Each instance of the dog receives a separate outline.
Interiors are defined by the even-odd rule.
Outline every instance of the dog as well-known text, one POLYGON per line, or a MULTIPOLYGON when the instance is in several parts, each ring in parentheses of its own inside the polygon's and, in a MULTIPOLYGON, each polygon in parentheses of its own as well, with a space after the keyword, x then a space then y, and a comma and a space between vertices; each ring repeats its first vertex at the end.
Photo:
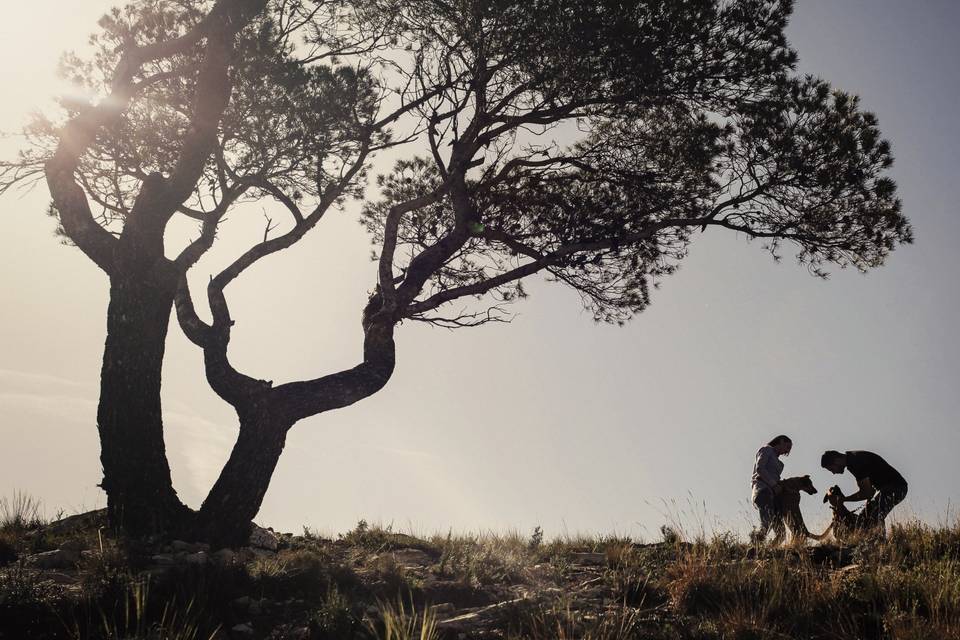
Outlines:
MULTIPOLYGON (((782 522, 790 530, 792 542, 804 541, 809 538, 816 540, 822 539, 826 534, 815 535, 807 529, 800 508, 801 491, 813 495, 817 493, 817 489, 813 485, 809 475, 783 479, 779 484, 781 490, 777 498, 782 516, 782 522)), ((784 526, 777 527, 773 543, 775 545, 781 544, 785 536, 784 526)))
POLYGON ((846 507, 843 501, 845 496, 839 486, 835 485, 824 494, 823 502, 829 504, 833 514, 831 523, 823 535, 826 536, 831 531, 835 539, 842 542, 853 534, 870 532, 874 528, 869 521, 860 514, 853 512, 846 507))

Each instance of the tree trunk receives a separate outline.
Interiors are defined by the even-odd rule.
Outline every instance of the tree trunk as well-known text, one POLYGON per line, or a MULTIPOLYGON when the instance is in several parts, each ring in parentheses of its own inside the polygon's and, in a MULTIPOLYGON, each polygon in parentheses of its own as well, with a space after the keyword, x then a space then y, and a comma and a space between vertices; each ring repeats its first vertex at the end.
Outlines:
POLYGON ((208 380, 219 395, 235 406, 240 422, 239 435, 229 459, 198 513, 193 533, 199 538, 220 546, 237 546, 245 544, 249 537, 251 522, 259 510, 284 447, 287 432, 298 420, 350 405, 375 393, 385 385, 393 373, 395 361, 392 318, 376 323, 365 316, 364 361, 353 368, 309 381, 287 383, 276 388, 269 382, 248 377, 235 371, 228 362, 226 348, 229 338, 229 315, 224 320, 227 334, 218 340, 196 329, 197 320, 188 297, 181 297, 178 313, 189 336, 203 345, 208 380))
POLYGON ((216 546, 239 546, 245 544, 249 537, 252 521, 259 510, 285 444, 286 434, 291 425, 279 423, 264 412, 249 413, 241 411, 239 435, 231 454, 217 481, 204 501, 198 514, 196 535, 201 539, 207 540, 216 546))
POLYGON ((173 488, 164 446, 160 393, 162 365, 167 331, 177 280, 158 266, 147 272, 121 273, 112 276, 107 321, 107 334, 103 359, 98 417, 103 473, 102 487, 107 494, 110 525, 136 536, 168 531, 178 525, 189 511, 178 498, 173 488))

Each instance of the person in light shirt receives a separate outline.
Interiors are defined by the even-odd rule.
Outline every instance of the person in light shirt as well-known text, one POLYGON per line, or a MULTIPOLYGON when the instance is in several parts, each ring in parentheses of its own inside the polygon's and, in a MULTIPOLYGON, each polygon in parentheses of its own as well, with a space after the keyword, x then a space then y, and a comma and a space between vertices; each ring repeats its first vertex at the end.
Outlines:
POLYGON ((784 464, 779 458, 789 454, 792 448, 792 441, 787 435, 778 435, 757 451, 751 482, 751 499, 760 516, 760 528, 753 533, 751 537, 756 542, 763 542, 771 528, 780 533, 783 527, 782 514, 777 497, 781 489, 779 485, 784 464))

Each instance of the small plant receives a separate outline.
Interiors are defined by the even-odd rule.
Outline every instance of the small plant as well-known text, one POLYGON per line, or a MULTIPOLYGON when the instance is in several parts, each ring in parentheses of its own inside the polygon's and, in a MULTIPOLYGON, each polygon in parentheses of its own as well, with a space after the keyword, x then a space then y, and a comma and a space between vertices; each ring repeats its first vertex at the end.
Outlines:
POLYGON ((532 551, 537 551, 541 546, 543 542, 543 531, 540 525, 536 525, 530 537, 528 544, 528 548, 532 551))
POLYGON ((683 536, 675 527, 664 523, 660 528, 662 539, 665 544, 677 544, 683 541, 683 536))
POLYGON ((413 575, 391 555, 385 554, 376 558, 373 564, 375 574, 382 583, 382 587, 377 590, 382 593, 408 595, 415 593, 421 588, 421 581, 417 576, 413 575))
POLYGON ((359 637, 363 627, 360 618, 348 600, 334 584, 329 590, 325 598, 318 608, 311 614, 309 624, 311 635, 311 640, 351 640, 359 637))
POLYGON ((38 528, 45 524, 41 511, 41 505, 40 501, 23 492, 15 490, 10 498, 4 497, 0 498, 0 531, 10 531, 21 532, 38 528))
POLYGON ((543 607, 521 613, 518 620, 519 634, 508 636, 511 640, 640 640, 637 610, 621 607, 596 613, 589 613, 572 609, 568 602, 566 605, 543 607))
POLYGON ((372 636, 378 640, 439 640, 440 636, 437 626, 437 618, 428 607, 421 613, 417 612, 413 604, 405 605, 402 600, 395 604, 390 602, 381 602, 378 606, 378 612, 379 622, 368 621, 368 628, 372 636))
POLYGON ((476 587, 500 583, 514 584, 521 581, 524 571, 533 562, 527 542, 518 535, 498 536, 494 535, 480 536, 470 535, 454 537, 451 533, 444 538, 434 538, 433 543, 440 549, 440 559, 436 571, 440 576, 456 578, 466 585, 476 587))
POLYGON ((89 640, 94 637, 108 640, 213 640, 218 636, 219 626, 205 633, 202 616, 191 600, 182 606, 174 598, 160 605, 151 600, 149 580, 134 580, 128 584, 124 597, 111 608, 99 604, 99 631, 95 635, 92 629, 85 630, 77 621, 67 627, 70 640, 89 640))

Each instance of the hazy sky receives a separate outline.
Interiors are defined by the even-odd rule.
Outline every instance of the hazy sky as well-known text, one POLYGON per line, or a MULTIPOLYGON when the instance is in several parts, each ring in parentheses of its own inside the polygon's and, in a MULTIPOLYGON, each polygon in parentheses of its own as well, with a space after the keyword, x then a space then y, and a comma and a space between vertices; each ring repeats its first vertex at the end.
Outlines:
MULTIPOLYGON (((952 516, 949 502, 960 495, 960 409, 959 219, 956 210, 960 139, 957 121, 960 4, 948 0, 905 3, 894 0, 800 0, 788 33, 800 54, 800 67, 860 96, 894 146, 895 175, 917 243, 894 252, 887 266, 866 275, 841 271, 824 283, 789 261, 776 265, 758 245, 719 229, 698 236, 679 273, 666 280, 650 308, 624 328, 595 325, 572 291, 535 281, 513 324, 452 332, 414 324, 399 327, 397 372, 384 391, 352 407, 303 421, 293 428, 258 521, 293 532, 305 524, 329 532, 347 530, 361 518, 419 532, 544 528, 546 535, 600 531, 652 537, 661 523, 678 520, 687 528, 723 526, 743 530, 755 514, 747 502, 753 453, 762 442, 781 432, 794 437, 794 452, 786 461, 786 475, 810 474, 821 491, 839 480, 818 466, 823 449, 871 449, 886 457, 910 481, 910 496, 898 510, 936 522, 952 516)), ((42 184, 28 194, 0 198, 5 237, 0 288, 0 496, 19 488, 43 499, 49 514, 102 506, 95 413, 107 297, 107 278, 79 251, 59 245, 44 211, 49 196, 42 184)), ((276 382, 316 376, 356 364, 361 351, 360 309, 375 278, 369 242, 349 210, 324 221, 305 241, 245 273, 228 291, 236 324, 231 350, 243 371, 276 382)), ((110 1, 36 0, 6 5, 0 31, 0 129, 16 131, 30 110, 56 92, 55 65, 61 50, 81 47, 110 1)), ((228 454, 237 430, 234 411, 207 388, 198 351, 173 326, 168 344, 163 387, 168 450, 177 489, 187 504, 198 506, 228 454)), ((225 228, 223 246, 192 273, 200 281, 242 247, 244 228, 225 228)), ((810 497, 802 505, 812 529, 827 522, 827 508, 810 497)), ((10 158, 19 141, 0 139, 0 153, 10 158)), ((838 482, 849 492, 854 480, 848 475, 838 482)))

